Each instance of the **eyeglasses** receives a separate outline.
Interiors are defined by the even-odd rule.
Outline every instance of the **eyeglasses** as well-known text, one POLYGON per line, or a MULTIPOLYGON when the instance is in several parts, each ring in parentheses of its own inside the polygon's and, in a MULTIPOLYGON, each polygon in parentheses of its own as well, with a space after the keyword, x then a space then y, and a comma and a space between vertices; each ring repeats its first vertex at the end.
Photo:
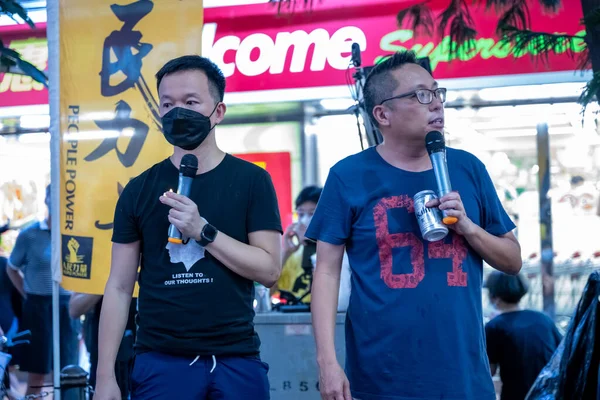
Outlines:
POLYGON ((433 100, 434 96, 440 100, 443 104, 445 102, 447 89, 445 88, 438 88, 434 90, 424 89, 418 89, 411 92, 388 98, 382 101, 379 105, 381 105, 389 100, 398 99, 404 98, 412 96, 416 96, 417 100, 422 104, 430 104, 433 100))

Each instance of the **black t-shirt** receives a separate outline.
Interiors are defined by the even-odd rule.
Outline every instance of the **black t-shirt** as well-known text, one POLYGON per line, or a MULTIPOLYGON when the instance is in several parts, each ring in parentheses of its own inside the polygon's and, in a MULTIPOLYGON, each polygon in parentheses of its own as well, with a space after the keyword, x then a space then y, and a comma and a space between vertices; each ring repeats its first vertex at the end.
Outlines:
POLYGON ((502 384, 501 400, 523 400, 540 372, 548 362, 562 339, 561 335, 551 318, 540 312, 529 310, 522 310, 501 314, 489 321, 485 328, 486 332, 487 351, 490 363, 499 365, 502 384))
POLYGON ((6 334, 11 327, 15 316, 20 315, 21 296, 18 291, 14 286, 8 275, 7 271, 8 265, 7 258, 0 256, 0 326, 4 332, 6 334))
MULTIPOLYGON (((139 286, 136 351, 141 352, 150 350, 179 355, 254 355, 259 353, 260 341, 254 329, 253 318, 254 283, 233 272, 191 239, 186 245, 168 245, 168 213, 171 208, 158 200, 164 192, 177 189, 179 171, 168 158, 130 181, 119 198, 115 211, 113 243, 130 243, 140 240, 142 253, 139 286)), ((219 231, 243 243, 249 244, 248 234, 256 231, 271 230, 282 231, 276 195, 270 176, 265 170, 253 164, 227 154, 218 167, 194 178, 189 197, 197 204, 200 215, 219 231)))

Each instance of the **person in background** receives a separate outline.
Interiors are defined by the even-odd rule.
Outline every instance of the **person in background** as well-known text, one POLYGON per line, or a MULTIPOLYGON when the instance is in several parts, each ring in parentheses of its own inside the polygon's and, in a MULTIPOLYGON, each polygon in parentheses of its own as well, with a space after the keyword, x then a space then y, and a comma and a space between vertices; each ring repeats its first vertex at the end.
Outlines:
MULTIPOLYGON (((99 324, 101 312, 103 296, 99 295, 82 293, 72 293, 69 304, 69 313, 72 318, 79 318, 85 314, 84 336, 90 359, 90 365, 89 382, 92 387, 96 388, 96 373, 98 362, 98 344, 99 324)), ((130 375, 134 357, 134 347, 136 327, 135 324, 135 317, 137 305, 137 299, 133 298, 130 305, 129 313, 124 336, 119 348, 115 365, 115 374, 121 394, 123 400, 128 399, 130 394, 130 375)))
POLYGON ((488 290, 490 302, 499 314, 485 325, 487 350, 492 376, 500 369, 500 375, 502 383, 501 400, 523 400, 540 372, 548 362, 562 339, 561 335, 553 321, 547 315, 537 311, 521 309, 519 302, 528 291, 528 284, 526 278, 521 274, 515 276, 505 274, 499 271, 493 271, 488 276, 485 286, 488 290))
POLYGON ((22 299, 19 292, 10 279, 8 273, 8 259, 0 252, 0 328, 4 335, 13 335, 18 332, 19 318, 21 315, 21 303, 22 299))
MULTIPOLYGON (((27 394, 38 394, 53 366, 52 293, 51 243, 50 184, 46 189, 45 203, 48 209, 47 218, 40 222, 36 222, 19 233, 16 242, 9 259, 8 276, 14 285, 24 298, 22 324, 18 329, 31 331, 30 344, 24 345, 19 348, 21 370, 28 373, 28 385, 27 394)), ((78 322, 69 317, 68 305, 70 293, 61 287, 59 299, 60 305, 60 362, 61 368, 68 365, 78 364, 78 322)))
POLYGON ((287 294, 291 294, 296 299, 288 299, 293 301, 301 299, 302 303, 309 304, 311 299, 309 292, 313 268, 311 258, 316 252, 316 244, 312 241, 306 240, 304 235, 316 208, 322 191, 322 187, 314 186, 307 186, 300 192, 295 201, 296 212, 299 221, 288 226, 284 233, 282 240, 282 262, 283 268, 280 277, 275 286, 271 289, 271 293, 275 294, 279 292, 280 298, 285 299, 287 294))
MULTIPOLYGON (((8 260, 3 254, 0 248, 0 336, 4 336, 11 337, 18 332, 19 320, 21 316, 21 306, 22 300, 20 294, 10 280, 7 272, 8 264, 8 260)), ((19 364, 17 349, 11 348, 5 350, 12 356, 9 366, 9 374, 5 374, 1 370, 0 380, 4 377, 4 384, 8 391, 8 396, 10 400, 23 397, 17 390, 20 386, 17 377, 14 373, 14 366, 19 364)), ((0 227, 0 234, 3 232, 0 227)))

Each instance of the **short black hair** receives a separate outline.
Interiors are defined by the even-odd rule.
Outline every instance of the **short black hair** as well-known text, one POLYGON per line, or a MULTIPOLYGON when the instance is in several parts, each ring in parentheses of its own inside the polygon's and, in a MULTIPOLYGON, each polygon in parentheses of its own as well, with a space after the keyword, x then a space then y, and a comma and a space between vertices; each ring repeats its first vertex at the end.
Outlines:
POLYGON ((584 178, 583 177, 579 175, 576 175, 572 177, 570 181, 571 185, 579 184, 584 182, 584 178))
POLYGON ((492 271, 487 278, 485 286, 488 289, 490 298, 498 298, 509 304, 517 304, 527 293, 529 289, 529 285, 525 276, 521 274, 515 275, 509 275, 499 271, 492 271))
POLYGON ((300 192, 295 201, 296 208, 300 207, 303 204, 310 201, 316 203, 318 203, 322 192, 322 188, 317 186, 307 186, 300 192))
POLYGON ((373 112, 374 107, 378 105, 384 100, 393 96, 393 92, 397 89, 398 84, 397 80, 392 76, 391 72, 398 69, 407 64, 414 64, 421 65, 418 60, 415 51, 403 51, 397 52, 375 66, 370 72, 366 80, 364 87, 364 99, 366 110, 372 122, 378 127, 378 123, 374 117, 373 112))
POLYGON ((182 71, 199 70, 204 72, 208 78, 210 94, 216 102, 223 101, 226 84, 226 80, 221 70, 217 65, 207 58, 196 55, 187 55, 173 59, 168 62, 156 73, 157 85, 157 91, 162 80, 166 75, 182 71))

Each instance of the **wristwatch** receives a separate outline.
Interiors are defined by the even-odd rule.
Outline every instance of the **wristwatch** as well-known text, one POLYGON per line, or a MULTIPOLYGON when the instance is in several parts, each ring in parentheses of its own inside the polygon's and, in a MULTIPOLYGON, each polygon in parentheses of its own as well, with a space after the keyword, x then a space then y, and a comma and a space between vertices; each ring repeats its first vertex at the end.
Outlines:
POLYGON ((200 240, 196 241, 203 247, 207 247, 206 246, 214 241, 217 235, 218 231, 215 227, 208 223, 206 223, 203 228, 201 232, 201 236, 200 240))

